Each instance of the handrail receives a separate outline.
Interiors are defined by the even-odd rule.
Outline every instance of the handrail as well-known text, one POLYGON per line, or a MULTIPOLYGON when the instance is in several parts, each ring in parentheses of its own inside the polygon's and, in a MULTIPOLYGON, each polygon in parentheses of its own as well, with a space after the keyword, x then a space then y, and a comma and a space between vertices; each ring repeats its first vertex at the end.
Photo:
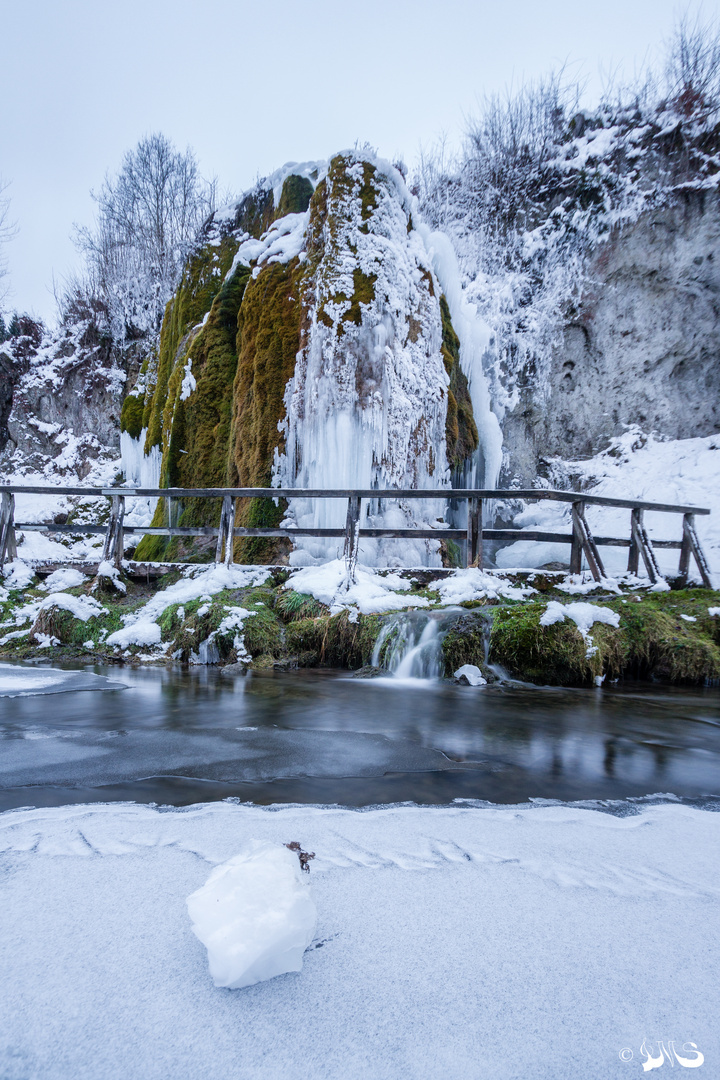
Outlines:
POLYGON ((198 497, 221 498, 225 497, 240 498, 348 498, 352 496, 364 499, 458 499, 478 498, 492 500, 546 500, 572 503, 580 500, 588 504, 661 512, 708 515, 712 512, 708 508, 650 502, 642 500, 621 499, 552 489, 355 489, 246 488, 168 488, 114 487, 48 487, 29 485, 0 485, 0 493, 17 494, 36 494, 86 496, 115 496, 153 498, 194 498, 198 497))
POLYGON ((628 570, 637 574, 641 555, 652 583, 661 579, 655 551, 644 524, 645 511, 683 514, 682 539, 655 541, 658 547, 680 549, 679 578, 687 582, 691 554, 697 564, 704 586, 712 588, 709 567, 695 531, 694 516, 710 514, 707 508, 622 499, 549 489, 321 489, 275 488, 169 488, 0 485, 0 568, 15 549, 15 530, 106 534, 102 560, 111 560, 119 567, 124 554, 124 532, 169 536, 216 536, 216 561, 232 562, 235 537, 344 537, 344 555, 351 568, 356 561, 360 534, 368 538, 447 539, 467 541, 467 566, 482 566, 483 540, 523 540, 571 544, 570 573, 580 573, 584 554, 595 581, 602 581, 606 576, 598 546, 625 546, 629 548, 628 570), (296 527, 248 528, 235 525, 236 505, 239 498, 346 499, 348 504, 345 528, 310 528, 296 527), (442 527, 405 529, 361 528, 361 500, 432 499, 468 501, 467 530, 442 527), (15 494, 104 496, 112 499, 108 528, 86 524, 16 523, 14 519, 15 494), (222 509, 219 527, 125 526, 125 500, 129 497, 176 499, 191 498, 222 498, 222 509), (483 504, 484 500, 562 501, 572 505, 572 530, 570 534, 514 529, 483 529, 483 504), (630 538, 594 538, 584 514, 587 504, 631 509, 630 538))

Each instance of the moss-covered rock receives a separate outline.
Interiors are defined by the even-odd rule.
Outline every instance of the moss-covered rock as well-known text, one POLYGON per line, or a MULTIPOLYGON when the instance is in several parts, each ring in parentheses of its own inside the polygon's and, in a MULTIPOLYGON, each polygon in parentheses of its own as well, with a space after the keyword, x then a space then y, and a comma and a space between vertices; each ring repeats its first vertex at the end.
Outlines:
POLYGON ((590 632, 591 644, 584 640, 574 623, 568 620, 541 627, 540 619, 546 608, 546 602, 528 602, 511 607, 499 607, 494 612, 490 644, 490 660, 503 665, 514 675, 532 682, 554 685, 589 685, 596 677, 653 679, 678 684, 699 684, 720 678, 720 648, 712 621, 707 615, 707 607, 712 605, 713 594, 705 590, 683 590, 674 592, 602 599, 602 604, 620 614, 619 628, 595 623, 590 632), (684 614, 697 621, 680 618, 684 614))
POLYGON ((453 470, 458 470, 475 451, 479 444, 479 437, 472 406, 467 379, 460 365, 460 343, 452 324, 449 307, 445 296, 440 296, 440 305, 442 324, 442 351, 445 367, 450 379, 446 425, 446 443, 448 462, 453 470))
POLYGON ((307 178, 293 174, 286 177, 284 181, 276 215, 279 218, 291 213, 303 213, 307 210, 314 191, 312 182, 307 178))

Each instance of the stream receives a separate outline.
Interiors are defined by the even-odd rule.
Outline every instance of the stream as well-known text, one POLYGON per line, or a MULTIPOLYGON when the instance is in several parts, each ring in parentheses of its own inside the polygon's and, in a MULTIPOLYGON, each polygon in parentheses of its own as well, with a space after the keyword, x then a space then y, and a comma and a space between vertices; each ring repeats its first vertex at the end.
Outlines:
POLYGON ((213 667, 182 669, 65 665, 73 673, 62 692, 52 692, 49 665, 0 665, 6 688, 14 671, 21 678, 24 696, 0 696, 0 809, 98 801, 126 800, 182 805, 231 797, 261 804, 285 802, 359 806, 404 801, 445 805, 458 798, 513 804, 531 799, 580 800, 621 800, 660 795, 707 802, 720 798, 720 696, 717 689, 682 690, 627 683, 595 689, 538 688, 500 682, 480 689, 433 678, 433 648, 444 630, 435 620, 416 620, 393 656, 388 653, 388 677, 362 680, 338 671, 253 672, 232 678, 213 667), (42 682, 38 693, 26 694, 28 678, 42 682))

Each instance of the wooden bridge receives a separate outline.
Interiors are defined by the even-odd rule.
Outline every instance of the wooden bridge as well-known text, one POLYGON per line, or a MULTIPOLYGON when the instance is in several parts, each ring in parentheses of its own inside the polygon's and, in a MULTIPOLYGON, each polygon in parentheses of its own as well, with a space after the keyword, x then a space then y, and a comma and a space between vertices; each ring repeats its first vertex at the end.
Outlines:
POLYGON ((678 578, 687 582, 691 556, 695 561, 704 586, 712 587, 708 564, 697 537, 694 517, 711 513, 707 508, 655 503, 554 490, 408 489, 340 489, 336 490, 239 488, 164 489, 131 487, 55 487, 0 485, 0 566, 15 553, 15 530, 83 534, 105 534, 102 558, 120 567, 126 534, 216 537, 216 562, 232 562, 234 539, 239 537, 344 538, 345 559, 356 561, 359 537, 378 538, 454 540, 467 543, 467 565, 482 567, 483 541, 497 541, 507 544, 520 540, 570 545, 570 573, 580 573, 583 555, 596 582, 606 577, 599 547, 628 547, 628 571, 637 573, 641 557, 652 584, 661 578, 655 548, 679 549, 678 578), (251 528, 235 526, 236 500, 243 498, 347 499, 346 528, 251 528), (467 528, 410 528, 402 529, 360 528, 362 500, 410 500, 415 499, 461 500, 468 503, 467 528), (98 497, 103 495, 112 501, 108 526, 79 524, 29 523, 14 521, 15 494, 98 497), (529 501, 552 501, 572 504, 572 531, 568 533, 512 529, 483 528, 483 502, 507 499, 529 501), (152 526, 125 526, 125 499, 134 497, 168 499, 168 521, 172 521, 173 500, 204 498, 222 500, 220 523, 218 527, 152 526), (588 504, 630 510, 628 538, 593 537, 585 515, 588 504), (644 521, 645 512, 676 514, 682 516, 682 532, 678 539, 650 540, 644 521))

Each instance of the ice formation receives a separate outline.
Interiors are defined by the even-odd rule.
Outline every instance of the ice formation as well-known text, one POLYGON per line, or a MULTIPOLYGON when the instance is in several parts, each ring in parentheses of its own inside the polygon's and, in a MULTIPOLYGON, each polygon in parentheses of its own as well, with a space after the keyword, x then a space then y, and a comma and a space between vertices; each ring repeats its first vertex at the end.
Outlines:
POLYGON ((486 685, 487 681, 483 676, 479 668, 475 665, 469 664, 465 664, 454 672, 454 677, 457 681, 466 683, 471 686, 479 686, 486 685))
POLYGON ((187 904, 194 932, 207 949, 210 973, 217 987, 238 989, 287 973, 301 970, 304 952, 313 939, 317 922, 317 911, 309 886, 303 879, 298 856, 286 847, 266 841, 249 841, 241 852, 215 868, 205 884, 188 898, 187 904))

